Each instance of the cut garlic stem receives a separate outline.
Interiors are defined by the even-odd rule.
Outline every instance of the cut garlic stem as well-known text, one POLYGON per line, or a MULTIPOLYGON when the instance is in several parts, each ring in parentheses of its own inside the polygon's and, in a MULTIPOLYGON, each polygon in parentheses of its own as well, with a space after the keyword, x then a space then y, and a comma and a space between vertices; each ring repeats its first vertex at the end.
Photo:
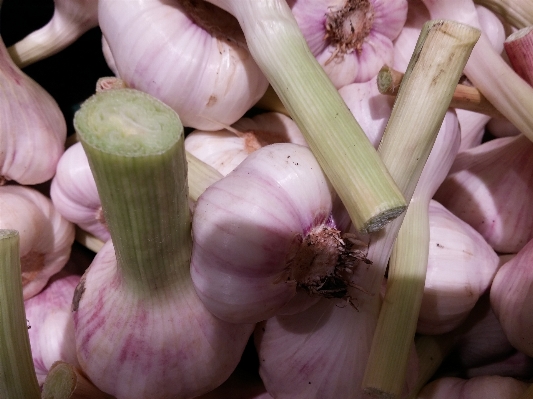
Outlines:
POLYGON ((1 325, 0 334, 0 396, 4 398, 17 399, 40 399, 40 392, 34 368, 27 329, 28 329, 23 302, 19 245, 20 240, 18 231, 2 229, 0 233, 0 321, 1 325))
MULTIPOLYGON (((425 23, 401 85, 378 151, 407 200, 411 201, 416 187, 439 131, 452 97, 454 89, 472 49, 480 35, 480 30, 452 21, 436 20, 425 23)), ((397 397, 403 387, 405 376, 405 353, 399 357, 403 367, 398 367, 399 377, 383 371, 383 367, 394 355, 392 346, 383 346, 383 351, 379 350, 379 345, 373 342, 363 381, 363 390, 386 397, 397 397)), ((377 256, 378 260, 368 281, 373 277, 372 285, 364 287, 372 293, 378 292, 390 252, 389 247, 400 228, 400 222, 394 222, 385 234, 391 235, 383 240, 385 245, 370 246, 368 258, 373 261, 371 254, 377 256), (376 254, 377 246, 382 254, 376 254)), ((400 277, 402 272, 406 273, 402 282, 416 291, 420 286, 421 271, 417 269, 415 278, 411 279, 409 275, 412 271, 408 269, 398 269, 400 277)), ((410 300, 400 304, 400 309, 416 308, 416 294, 410 300)), ((380 335, 382 342, 389 342, 386 334, 380 335)), ((428 263, 422 264, 422 272, 428 263)), ((389 314, 392 320, 395 315, 389 314)))
POLYGON ((232 13, 239 21, 251 53, 286 108, 299 127, 313 153, 345 205, 357 230, 363 232, 377 231, 396 218, 405 210, 406 204, 404 199, 372 145, 320 65, 312 54, 286 2, 279 0, 247 1, 221 0, 208 0, 212 3, 232 13))
POLYGON ((57 361, 52 366, 46 377, 43 387, 42 394, 42 399, 112 399, 113 397, 101 391, 95 386, 73 365, 62 361, 57 361))
MULTIPOLYGON (((458 84, 455 89, 449 107, 467 110, 484 114, 492 117, 503 118, 500 112, 474 87, 462 84, 458 84)), ((395 96, 397 93, 404 74, 385 65, 380 71, 378 75, 378 86, 380 93, 395 96)))
POLYGON ((517 31, 508 36, 504 43, 504 49, 515 72, 532 86, 533 86, 533 26, 527 27, 517 31))

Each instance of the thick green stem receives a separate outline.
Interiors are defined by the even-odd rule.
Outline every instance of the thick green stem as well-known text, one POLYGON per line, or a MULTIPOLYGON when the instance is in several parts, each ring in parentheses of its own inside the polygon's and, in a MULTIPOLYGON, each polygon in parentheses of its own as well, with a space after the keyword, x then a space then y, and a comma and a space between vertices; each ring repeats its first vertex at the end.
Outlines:
POLYGON ((173 287, 181 281, 189 281, 189 266, 191 246, 190 215, 188 204, 187 169, 184 146, 183 126, 173 110, 149 95, 132 89, 118 89, 97 93, 85 102, 75 116, 74 124, 88 158, 96 182, 104 213, 115 249, 118 266, 126 284, 141 292, 163 292, 166 287, 173 287))
POLYGON ((357 231, 370 232, 378 230, 397 217, 405 210, 406 204, 404 199, 374 148, 320 65, 311 52, 285 0, 207 0, 231 12, 238 20, 244 32, 249 50, 287 110, 299 127, 319 163, 346 207, 357 231))
POLYGON ((14 230, 0 230, 0 360, 0 397, 12 399, 40 399, 40 391, 33 363, 28 333, 28 328, 23 301, 19 243, 19 232, 14 230))
MULTIPOLYGON (((428 22, 424 25, 410 62, 401 84, 391 115, 378 150, 396 182, 408 201, 413 197, 414 191, 432 148, 463 69, 474 46, 480 35, 480 31, 469 26, 452 21, 438 20, 428 22)), ((415 333, 411 325, 405 332, 410 338, 406 334, 396 337, 403 342, 401 349, 394 346, 399 344, 388 332, 396 317, 395 310, 380 315, 363 381, 363 389, 380 397, 393 398, 398 396, 404 381, 393 376, 393 371, 383 371, 383 365, 393 368, 398 367, 397 373, 405 373, 408 349, 415 333), (396 362, 400 356, 402 364, 399 368, 396 362)), ((372 269, 364 288, 377 296, 384 274, 392 244, 399 231, 401 222, 394 221, 377 239, 369 248, 368 258, 374 262, 372 269)), ((408 263, 403 265, 404 269, 394 270, 400 274, 404 273, 406 277, 401 283, 396 279, 394 291, 405 292, 413 290, 412 295, 399 303, 404 315, 416 308, 420 289, 420 272, 421 262, 416 266, 417 276, 412 278, 408 263)), ((412 255, 421 244, 414 239, 409 242, 417 248, 408 249, 412 255)), ((418 231, 416 228, 407 234, 418 231)), ((412 324, 412 316, 408 322, 412 324)))

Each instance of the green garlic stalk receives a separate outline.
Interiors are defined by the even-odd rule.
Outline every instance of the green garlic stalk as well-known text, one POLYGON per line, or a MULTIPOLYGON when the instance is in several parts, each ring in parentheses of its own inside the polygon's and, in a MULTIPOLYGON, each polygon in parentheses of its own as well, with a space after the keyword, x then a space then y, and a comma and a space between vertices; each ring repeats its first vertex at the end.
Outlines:
POLYGON ((34 368, 27 329, 32 326, 27 325, 23 301, 19 245, 19 233, 15 230, 8 230, 2 229, 0 233, 0 354, 0 397, 12 399, 40 399, 40 391, 34 368))
POLYGON ((379 230, 402 213, 406 207, 405 200, 370 142, 320 65, 312 54, 285 0, 207 0, 234 15, 238 20, 243 30, 249 50, 289 113, 298 125, 317 160, 344 204, 357 230, 365 233, 379 230))

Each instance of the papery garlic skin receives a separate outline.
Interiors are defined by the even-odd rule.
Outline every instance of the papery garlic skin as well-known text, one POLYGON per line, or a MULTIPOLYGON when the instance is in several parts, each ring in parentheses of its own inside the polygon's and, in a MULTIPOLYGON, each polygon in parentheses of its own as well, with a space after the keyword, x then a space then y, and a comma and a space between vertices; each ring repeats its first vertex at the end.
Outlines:
POLYGON ((47 374, 54 362, 60 360, 78 366, 75 344, 73 319, 71 313, 71 307, 75 289, 82 276, 60 272, 52 277, 46 287, 37 295, 25 301, 25 311, 29 326, 28 330, 35 370, 39 384, 42 385, 47 374))
POLYGON ((494 376, 486 376, 476 377, 469 379, 463 379, 455 377, 444 377, 434 380, 424 387, 417 397, 421 399, 450 399, 448 398, 463 399, 494 398, 503 399, 518 399, 528 386, 528 383, 509 377, 494 376))
POLYGON ((100 240, 104 242, 108 240, 110 236, 103 214, 100 200, 94 179, 89 164, 87 157, 80 142, 78 142, 68 148, 58 162, 56 173, 52 181, 50 189, 50 194, 52 201, 58 212, 71 222, 77 225, 82 229, 92 234, 100 240))
POLYGON ((533 321, 531 317, 533 310, 533 241, 530 240, 516 255, 514 258, 507 262, 498 270, 491 287, 490 294, 490 298, 493 309, 501 324, 506 335, 513 346, 533 358, 533 337, 531 333, 533 330, 533 321))
POLYGON ((400 32, 406 19, 408 1, 402 0, 365 0, 361 1, 321 0, 289 0, 288 3, 305 38, 311 51, 337 88, 356 82, 365 82, 376 76, 380 68, 385 64, 392 65, 393 57, 393 47, 392 42, 400 32), (340 18, 342 13, 347 13, 348 17, 340 18), (357 39, 353 40, 353 35, 358 35, 357 39))
POLYGON ((462 323, 474 306, 481 295, 488 289, 497 270, 499 263, 498 256, 494 251, 473 228, 455 216, 440 204, 432 200, 430 204, 430 246, 426 279, 417 328, 417 333, 428 334, 441 334, 452 330, 462 323))
POLYGON ((34 189, 27 186, 7 185, 0 187, 0 228, 18 230, 20 235, 20 249, 22 276, 23 294, 25 300, 30 298, 40 292, 47 283, 50 277, 60 271, 68 261, 75 235, 74 226, 59 214, 55 209, 50 199, 34 189))
POLYGON ((158 398, 191 398, 205 393, 215 388, 227 379, 237 364, 254 326, 250 325, 233 325, 220 321, 205 309, 188 280, 179 285, 171 295, 168 289, 152 297, 145 297, 126 286, 118 271, 113 243, 110 239, 98 253, 81 282, 73 303, 73 315, 76 334, 76 345, 79 361, 83 370, 97 387, 119 399, 130 399, 153 398, 156 392, 158 398))
POLYGON ((18 68, 11 59, 3 43, 0 39, 0 102, 1 106, 0 113, 0 185, 6 180, 12 180, 25 185, 39 184, 49 180, 54 174, 57 163, 64 150, 64 145, 67 131, 65 119, 58 105, 51 95, 47 92, 37 83, 18 68))
POLYGON ((243 117, 230 127, 234 132, 226 129, 217 131, 206 131, 196 130, 187 135, 185 142, 185 149, 204 162, 218 170, 223 175, 227 175, 251 153, 266 145, 276 143, 292 143, 306 146, 307 144, 302 134, 294 121, 290 118, 278 112, 267 112, 249 118, 243 117))
POLYGON ((306 235, 319 226, 328 226, 332 209, 333 192, 330 185, 310 150, 306 147, 294 144, 272 144, 252 153, 235 169, 223 179, 209 187, 198 199, 193 220, 193 249, 191 261, 191 276, 199 296, 209 310, 219 318, 233 322, 256 322, 272 316, 296 294, 297 282, 291 278, 291 262, 306 235))
MULTIPOLYGON (((128 86, 150 94, 167 104, 178 113, 183 124, 197 129, 218 130, 237 121, 266 91, 268 82, 243 44, 244 40, 238 42, 221 36, 212 35, 195 23, 184 11, 184 5, 194 8, 203 7, 208 3, 181 2, 169 3, 158 0, 122 0, 99 0, 99 25, 109 46, 118 75, 128 86)), ((224 11, 214 8, 216 17, 225 24, 230 18, 224 11)))
POLYGON ((533 162, 533 145, 524 135, 500 138, 489 141, 459 154, 456 159, 449 174, 434 197, 453 213, 476 229, 498 253, 517 253, 533 236, 533 213, 530 209, 529 200, 533 194, 532 178, 533 162))

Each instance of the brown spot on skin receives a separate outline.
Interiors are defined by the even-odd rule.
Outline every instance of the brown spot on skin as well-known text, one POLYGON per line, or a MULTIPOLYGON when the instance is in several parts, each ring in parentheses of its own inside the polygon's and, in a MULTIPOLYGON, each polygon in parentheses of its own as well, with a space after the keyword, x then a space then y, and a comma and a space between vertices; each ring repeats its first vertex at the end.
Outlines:
POLYGON ((217 97, 212 95, 209 98, 209 99, 206 105, 208 107, 210 106, 214 106, 217 102, 217 97))
POLYGON ((35 279, 39 274, 44 267, 45 263, 45 255, 41 253, 31 251, 25 255, 21 257, 20 261, 21 265, 22 285, 24 286, 35 279))
POLYGON ((86 278, 85 273, 81 278, 75 290, 73 297, 72 305, 71 309, 73 313, 74 312, 77 311, 79 307, 79 303, 84 293, 85 289, 85 282, 86 278))

